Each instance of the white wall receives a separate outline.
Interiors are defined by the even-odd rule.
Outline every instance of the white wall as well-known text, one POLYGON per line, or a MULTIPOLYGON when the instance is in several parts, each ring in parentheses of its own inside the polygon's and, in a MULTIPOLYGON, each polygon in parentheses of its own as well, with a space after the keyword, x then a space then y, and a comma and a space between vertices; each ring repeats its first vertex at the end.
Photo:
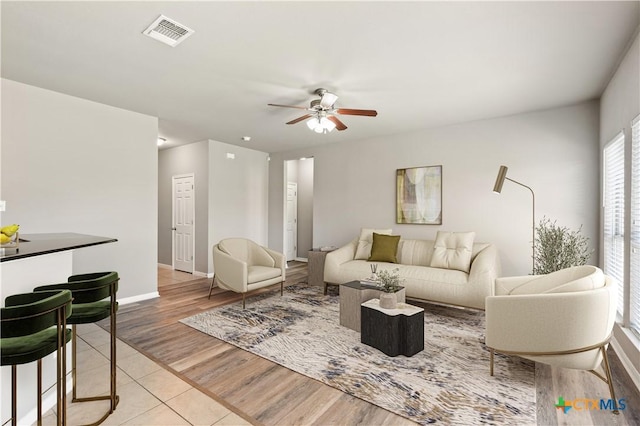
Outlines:
MULTIPOLYGON (((267 153, 210 140, 209 144, 210 184, 209 249, 222 239, 232 237, 241 237, 251 239, 261 245, 267 245, 268 187, 268 157, 267 153), (227 159, 227 153, 235 154, 235 159, 227 159)), ((213 271, 212 258, 209 254, 209 271, 213 271)))
POLYGON ((492 194, 492 189, 500 164, 509 166, 508 176, 532 187, 536 194, 536 215, 539 220, 544 215, 574 229, 582 225, 594 248, 598 246, 598 103, 594 101, 572 106, 386 137, 376 138, 348 144, 329 144, 271 155, 270 172, 269 245, 280 250, 282 246, 283 161, 296 158, 314 156, 314 211, 313 246, 342 245, 357 236, 361 227, 391 228, 403 237, 433 239, 438 230, 457 231, 476 231, 476 240, 495 243, 499 249, 504 275, 526 274, 531 272, 531 194, 525 189, 506 181, 501 195, 492 194), (441 226, 419 225, 399 225, 395 223, 395 169, 430 165, 443 165, 443 222, 441 226))
POLYGON ((157 292, 156 248, 157 244, 157 118, 123 110, 8 80, 2 78, 2 118, 1 199, 7 200, 7 209, 2 216, 2 223, 19 223, 23 233, 73 232, 118 238, 118 242, 74 251, 74 273, 108 270, 117 270, 121 278, 118 299, 157 292))
MULTIPOLYGON (((637 35, 634 41, 608 85, 601 98, 600 128, 600 148, 604 147, 614 136, 623 129, 625 133, 625 156, 626 162, 625 179, 626 183, 625 194, 625 211, 626 221, 625 228, 630 230, 630 210, 631 190, 630 181, 631 159, 631 122, 640 112, 640 35, 637 35)), ((615 340, 620 349, 618 353, 626 364, 637 384, 640 384, 640 341, 629 330, 616 326, 614 333, 615 340)), ((625 245, 629 247, 629 233, 626 234, 625 245)), ((629 261, 627 257, 626 261, 627 265, 629 261)))

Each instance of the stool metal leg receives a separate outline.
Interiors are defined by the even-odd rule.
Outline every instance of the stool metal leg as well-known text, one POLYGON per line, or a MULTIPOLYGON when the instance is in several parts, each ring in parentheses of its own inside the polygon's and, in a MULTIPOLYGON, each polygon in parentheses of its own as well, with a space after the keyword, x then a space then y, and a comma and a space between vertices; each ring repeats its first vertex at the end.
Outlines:
POLYGON ((111 413, 115 410, 120 398, 116 394, 116 377, 117 369, 116 346, 117 333, 116 332, 116 320, 115 297, 115 293, 112 293, 111 313, 110 320, 110 330, 111 336, 110 343, 111 341, 110 356, 111 367, 110 376, 110 395, 111 413))
POLYGON ((12 420, 12 426, 17 426, 17 365, 12 365, 11 368, 12 392, 11 406, 12 420))
MULTIPOLYGON (((56 368, 56 375, 57 417, 57 425, 62 426, 66 425, 66 309, 57 310, 57 344, 56 353, 57 357, 56 368)), ((41 386, 41 360, 38 360, 38 378, 39 386, 41 386)), ((41 412, 39 406, 39 419, 38 424, 41 425, 41 412)))
POLYGON ((37 402, 37 422, 38 426, 42 426, 42 360, 38 358, 37 363, 37 397, 38 395, 37 402))
POLYGON ((72 402, 76 402, 77 398, 76 388, 77 380, 76 376, 77 372, 76 366, 77 358, 76 360, 77 348, 77 328, 74 323, 72 326, 72 359, 71 364, 72 364, 71 368, 72 378, 72 402))

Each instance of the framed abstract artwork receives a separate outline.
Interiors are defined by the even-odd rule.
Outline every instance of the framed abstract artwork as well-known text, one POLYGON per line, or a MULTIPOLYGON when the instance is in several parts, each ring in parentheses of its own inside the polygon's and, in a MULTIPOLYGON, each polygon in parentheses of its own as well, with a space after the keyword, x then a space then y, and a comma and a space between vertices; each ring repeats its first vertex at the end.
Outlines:
POLYGON ((400 169, 396 170, 396 224, 419 224, 442 225, 442 165, 400 169))

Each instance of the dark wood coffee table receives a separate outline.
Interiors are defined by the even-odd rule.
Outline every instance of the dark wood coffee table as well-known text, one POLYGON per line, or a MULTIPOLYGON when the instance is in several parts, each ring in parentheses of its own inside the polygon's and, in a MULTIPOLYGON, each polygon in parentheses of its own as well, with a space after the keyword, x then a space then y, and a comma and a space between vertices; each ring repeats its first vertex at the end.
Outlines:
POLYGON ((378 349, 389 356, 396 356, 401 354, 409 357, 424 350, 424 309, 419 307, 399 302, 396 309, 386 309, 379 307, 379 299, 371 299, 361 305, 361 342, 378 349))

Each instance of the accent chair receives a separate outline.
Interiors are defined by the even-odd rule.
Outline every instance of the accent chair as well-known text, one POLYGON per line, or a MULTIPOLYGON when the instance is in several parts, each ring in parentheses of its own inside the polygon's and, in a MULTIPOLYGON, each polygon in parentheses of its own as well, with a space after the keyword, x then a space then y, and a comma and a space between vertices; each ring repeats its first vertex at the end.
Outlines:
POLYGON ((210 298, 215 282, 221 288, 241 293, 243 298, 243 310, 245 307, 245 295, 250 291, 279 283, 282 296, 285 277, 286 262, 284 254, 268 249, 246 238, 229 238, 222 240, 213 247, 214 276, 211 283, 208 297, 210 298))
POLYGON ((496 279, 495 295, 486 298, 486 329, 485 342, 490 351, 490 374, 493 375, 494 352, 518 356, 538 362, 557 367, 587 370, 608 384, 611 398, 614 402, 614 412, 618 414, 610 367, 606 351, 611 337, 616 315, 617 297, 617 285, 596 266, 585 265, 565 269, 541 276, 506 277, 496 279), (604 376, 596 370, 602 364, 604 376))

